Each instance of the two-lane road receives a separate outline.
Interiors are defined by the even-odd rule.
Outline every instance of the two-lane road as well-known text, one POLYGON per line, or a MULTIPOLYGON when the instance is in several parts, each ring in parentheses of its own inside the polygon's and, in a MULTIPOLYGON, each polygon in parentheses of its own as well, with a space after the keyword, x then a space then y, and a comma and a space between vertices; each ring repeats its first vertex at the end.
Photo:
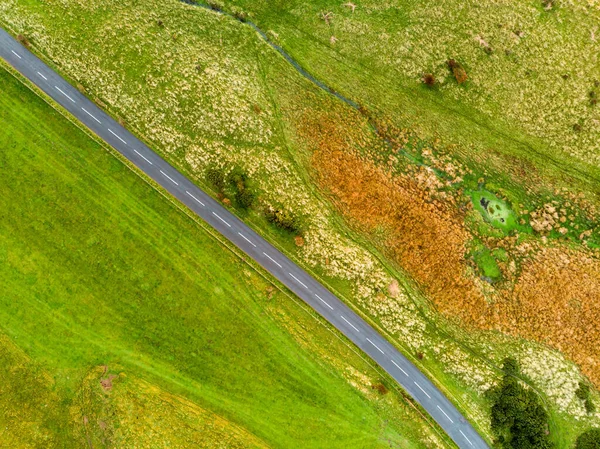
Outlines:
POLYGON ((461 449, 488 449, 488 445, 454 406, 429 379, 380 334, 358 315, 316 280, 242 222, 94 104, 44 63, 21 45, 6 32, 0 28, 0 56, 86 126, 181 202, 264 268, 334 326, 396 380, 435 420, 461 449))

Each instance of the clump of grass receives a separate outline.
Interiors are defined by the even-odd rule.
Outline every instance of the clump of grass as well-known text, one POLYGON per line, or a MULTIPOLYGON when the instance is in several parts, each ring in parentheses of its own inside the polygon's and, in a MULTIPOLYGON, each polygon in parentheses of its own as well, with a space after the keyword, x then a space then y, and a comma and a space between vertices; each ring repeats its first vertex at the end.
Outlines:
POLYGON ((224 6, 220 1, 216 0, 207 0, 206 4, 210 7, 209 8, 217 12, 223 12, 224 8, 224 6))
POLYGON ((371 388, 376 391, 381 395, 386 395, 389 391, 387 387, 385 386, 383 382, 378 382, 376 383, 371 385, 371 388))
POLYGON ((247 22, 248 18, 248 13, 240 8, 235 7, 231 9, 231 11, 232 15, 241 22, 243 23, 247 22))
POLYGON ((448 59, 447 64, 458 84, 462 84, 467 81, 468 77, 465 69, 460 63, 453 59, 448 59))
POLYGON ((26 36, 22 34, 18 34, 17 37, 17 41, 21 43, 24 47, 29 48, 27 49, 31 48, 31 44, 29 40, 26 36))
POLYGON ((590 100, 590 105, 594 106, 596 105, 598 101, 597 94, 595 90, 591 90, 589 93, 590 100))
POLYGON ((433 87, 436 83, 436 79, 434 75, 430 73, 427 73, 423 75, 422 80, 423 84, 424 84, 429 87, 433 87))

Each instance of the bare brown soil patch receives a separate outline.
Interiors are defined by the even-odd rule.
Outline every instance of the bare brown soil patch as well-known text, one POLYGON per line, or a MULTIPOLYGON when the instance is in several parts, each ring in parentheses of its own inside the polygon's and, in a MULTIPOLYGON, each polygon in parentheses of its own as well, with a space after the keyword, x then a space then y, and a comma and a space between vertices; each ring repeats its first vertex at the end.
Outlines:
POLYGON ((105 391, 109 391, 112 389, 113 385, 112 381, 117 377, 116 375, 112 374, 111 374, 104 378, 100 380, 101 385, 105 391))

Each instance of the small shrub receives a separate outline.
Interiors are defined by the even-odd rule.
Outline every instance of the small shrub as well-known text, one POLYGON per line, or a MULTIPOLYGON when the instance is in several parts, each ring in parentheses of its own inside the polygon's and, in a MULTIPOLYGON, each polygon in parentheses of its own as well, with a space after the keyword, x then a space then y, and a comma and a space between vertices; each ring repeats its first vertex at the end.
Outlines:
POLYGON ((515 358, 511 357, 508 357, 504 359, 503 364, 503 371, 508 375, 514 376, 518 375, 520 371, 520 367, 519 363, 515 358))
POLYGON ((575 449, 600 449, 600 428, 595 428, 587 431, 582 434, 578 437, 576 442, 575 449))
POLYGON ((590 414, 591 414, 595 413, 596 409, 595 405, 594 404, 591 399, 592 398, 587 398, 584 405, 587 413, 590 414))
POLYGON ((237 10, 233 11, 233 16, 239 20, 239 21, 244 23, 247 22, 248 18, 248 13, 242 10, 235 9, 237 10))
POLYGON ((590 392, 590 387, 586 384, 582 382, 579 382, 579 386, 577 390, 575 391, 575 395, 581 400, 585 400, 589 398, 590 392))
POLYGON ((163 21, 159 19, 158 21, 157 19, 157 26, 162 28, 163 26, 164 28, 164 24, 163 21))
POLYGON ((206 178, 213 186, 218 192, 222 192, 225 186, 225 176, 222 170, 217 168, 209 168, 206 172, 206 178))
POLYGON ((245 189, 236 193, 234 198, 238 206, 244 209, 250 208, 254 202, 255 196, 249 189, 245 188, 245 189))
POLYGON ((17 41, 19 42, 25 47, 29 49, 31 46, 31 44, 28 38, 22 34, 18 34, 17 37, 17 41))
POLYGON ((519 366, 515 358, 506 358, 503 367, 505 374, 500 384, 488 390, 487 397, 492 401, 491 414, 491 427, 499 447, 507 449, 523 449, 527 448, 548 449, 554 447, 549 437, 548 427, 549 417, 538 396, 533 390, 526 388, 513 376, 519 373, 519 366))
POLYGON ((460 63, 453 59, 449 59, 447 62, 448 66, 452 72, 458 84, 461 84, 465 82, 468 78, 467 74, 465 70, 460 63))
POLYGON ((594 404, 591 399, 590 394, 590 386, 582 382, 579 382, 578 388, 575 392, 576 397, 584 402, 584 407, 588 413, 594 413, 596 409, 594 404))
POLYGON ((388 389, 383 383, 379 382, 375 384, 370 385, 372 389, 377 391, 380 395, 384 395, 388 393, 389 391, 388 389))
POLYGON ((280 228, 290 232, 297 233, 299 232, 301 227, 298 218, 293 214, 289 211, 282 209, 278 209, 270 207, 266 207, 264 213, 266 219, 271 223, 279 227, 280 228))
POLYGON ((423 75, 422 80, 422 82, 426 85, 430 87, 432 87, 435 85, 436 81, 436 80, 433 74, 428 73, 428 74, 423 75))
POLYGON ((234 168, 227 176, 221 168, 211 167, 206 170, 206 178, 211 185, 216 189, 218 198, 224 202, 227 198, 227 205, 231 205, 231 198, 234 202, 235 206, 241 209, 247 209, 251 207, 255 200, 255 195, 247 185, 247 176, 245 172, 239 168, 234 168))

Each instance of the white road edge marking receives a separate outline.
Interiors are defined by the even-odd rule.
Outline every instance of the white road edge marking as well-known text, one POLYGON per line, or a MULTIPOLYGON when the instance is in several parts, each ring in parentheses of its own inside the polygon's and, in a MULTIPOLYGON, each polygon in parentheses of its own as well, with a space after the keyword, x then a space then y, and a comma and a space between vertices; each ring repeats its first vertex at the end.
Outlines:
POLYGON ((393 360, 390 361, 399 369, 408 377, 410 377, 408 373, 404 370, 393 360))
POLYGON ((22 59, 22 57, 13 50, 11 50, 12 53, 20 59, 22 59))
POLYGON ((245 236, 242 233, 238 232, 238 233, 240 236, 254 247, 256 247, 256 244, 255 244, 245 236))
POLYGON ((56 85, 55 88, 65 96, 71 101, 74 103, 75 103, 75 100, 72 98, 58 87, 56 85))
MULTIPOLYGON (((110 133, 112 134, 125 144, 127 144, 126 141, 119 136, 109 128, 107 128, 110 133)), ((166 174, 165 175, 166 177, 166 174)))
POLYGON ((153 165, 153 163, 142 154, 138 151, 135 149, 134 148, 134 152, 137 154, 147 162, 151 165, 153 165))
POLYGON ((291 273, 288 273, 291 277, 295 279, 296 281, 307 289, 309 288, 295 276, 291 273))
POLYGON ((203 206, 205 206, 205 204, 193 195, 188 191, 186 189, 186 194, 188 195, 196 201, 203 206))
POLYGON ((383 354, 384 354, 384 351, 382 350, 374 343, 368 338, 366 340, 370 343, 378 350, 383 354))
POLYGON ((263 252, 264 255, 268 258, 274 263, 281 268, 283 267, 275 260, 270 256, 267 253, 263 252))
POLYGON ((100 124, 101 124, 100 120, 97 119, 97 118, 84 108, 82 107, 81 109, 87 114, 91 117, 97 122, 100 124))
POLYGON ((464 434, 462 430, 459 429, 459 430, 462 435, 471 446, 473 446, 473 444, 468 437, 464 434))
POLYGON ((431 399, 430 395, 415 381, 413 381, 416 386, 430 399, 431 399))
POLYGON ((319 296, 320 295, 315 294, 316 297, 328 307, 332 310, 333 310, 333 307, 319 296))
POLYGON ((38 71, 37 74, 45 80, 47 81, 48 80, 42 73, 38 71))
POLYGON ((358 328, 357 328, 342 315, 340 315, 343 320, 353 328, 356 332, 360 332, 358 328))
POLYGON ((448 420, 450 420, 451 423, 455 423, 454 422, 444 410, 438 405, 437 404, 437 408, 445 415, 448 420))
POLYGON ((231 225, 221 217, 213 211, 212 214, 215 215, 215 216, 229 227, 231 227, 231 225))

